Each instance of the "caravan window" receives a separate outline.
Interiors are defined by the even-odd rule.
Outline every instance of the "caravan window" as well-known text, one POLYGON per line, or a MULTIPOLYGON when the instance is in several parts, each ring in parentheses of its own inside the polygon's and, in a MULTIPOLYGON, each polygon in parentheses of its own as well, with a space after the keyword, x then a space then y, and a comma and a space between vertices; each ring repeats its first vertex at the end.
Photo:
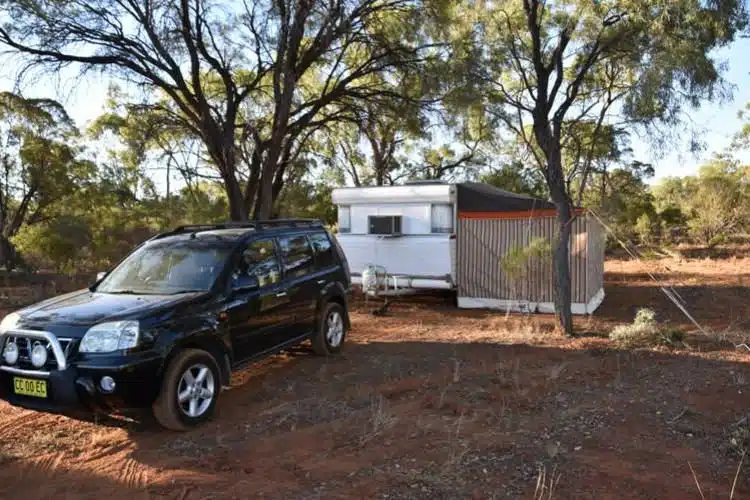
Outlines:
POLYGON ((431 207, 431 233, 452 233, 454 229, 453 226, 453 206, 450 204, 433 204, 431 207))
POLYGON ((339 206, 338 216, 339 232, 342 233, 351 233, 351 222, 350 207, 346 205, 339 206))

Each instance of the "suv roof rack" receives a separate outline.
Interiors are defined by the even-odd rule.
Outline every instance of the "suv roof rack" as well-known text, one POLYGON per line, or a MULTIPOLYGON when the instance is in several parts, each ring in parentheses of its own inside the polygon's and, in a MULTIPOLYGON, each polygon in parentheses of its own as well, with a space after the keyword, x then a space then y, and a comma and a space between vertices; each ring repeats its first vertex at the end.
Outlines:
POLYGON ((322 222, 318 219, 283 219, 261 220, 238 222, 229 222, 210 224, 195 224, 179 226, 170 231, 157 235, 154 239, 188 233, 195 233, 201 231, 244 228, 253 229, 257 231, 279 227, 324 227, 322 222))

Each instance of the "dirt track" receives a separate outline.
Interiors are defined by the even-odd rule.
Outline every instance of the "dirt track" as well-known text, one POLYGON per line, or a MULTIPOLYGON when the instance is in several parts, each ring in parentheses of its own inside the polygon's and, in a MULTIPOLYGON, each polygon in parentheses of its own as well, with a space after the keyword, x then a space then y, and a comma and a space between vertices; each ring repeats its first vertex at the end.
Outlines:
MULTIPOLYGON (((223 394, 214 423, 185 435, 160 432, 153 424, 109 421, 95 424, 0 406, 0 498, 175 498, 392 498, 532 498, 540 471, 556 479, 554 498, 700 498, 688 462, 692 465, 707 498, 728 498, 740 458, 737 438, 746 427, 734 425, 750 413, 750 355, 692 334, 687 350, 616 351, 607 340, 596 336, 618 321, 631 318, 635 308, 649 304, 686 332, 692 329, 644 277, 642 266, 626 262, 609 262, 606 300, 596 319, 578 321, 587 337, 571 340, 557 337, 547 317, 524 318, 454 310, 438 300, 397 304, 388 318, 374 318, 361 309, 353 315, 354 327, 344 356, 326 361, 301 350, 272 358, 235 377, 233 389, 223 394)), ((747 330, 750 318, 750 263, 745 261, 670 263, 681 292, 699 321, 717 330, 747 330)), ((750 498, 750 467, 745 461, 734 498, 750 498)))

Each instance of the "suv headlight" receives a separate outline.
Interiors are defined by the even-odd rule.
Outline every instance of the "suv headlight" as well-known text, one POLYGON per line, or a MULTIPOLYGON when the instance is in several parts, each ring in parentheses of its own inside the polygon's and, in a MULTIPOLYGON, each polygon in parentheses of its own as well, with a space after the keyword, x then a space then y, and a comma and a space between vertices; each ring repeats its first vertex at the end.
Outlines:
POLYGON ((16 313, 10 313, 4 317, 0 323, 0 336, 10 330, 14 329, 17 325, 20 319, 20 315, 16 313))
POLYGON ((107 353, 136 347, 139 339, 139 325, 138 321, 120 321, 114 322, 101 323, 90 328, 84 336, 79 347, 79 352, 86 353, 107 353))

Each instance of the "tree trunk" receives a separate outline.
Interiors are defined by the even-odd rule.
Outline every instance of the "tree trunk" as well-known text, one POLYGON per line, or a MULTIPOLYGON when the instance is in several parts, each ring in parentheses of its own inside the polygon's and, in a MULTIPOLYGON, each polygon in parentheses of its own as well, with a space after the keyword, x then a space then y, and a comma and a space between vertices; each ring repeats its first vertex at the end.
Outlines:
POLYGON ((18 267, 28 270, 28 266, 9 239, 4 235, 0 233, 0 265, 4 266, 6 270, 11 271, 18 267))
POLYGON ((217 145, 209 150, 210 156, 217 166, 222 178, 229 205, 230 213, 230 219, 233 221, 244 221, 248 219, 248 212, 241 187, 236 176, 236 161, 234 137, 227 137, 222 143, 217 145))
MULTIPOLYGON (((555 312, 560 326, 566 335, 573 335, 573 325, 571 307, 571 278, 570 274, 569 249, 572 213, 571 200, 567 187, 566 178, 562 166, 562 156, 560 142, 560 128, 558 124, 553 131, 547 118, 548 111, 535 113, 534 120, 534 134, 537 142, 543 151, 546 160, 545 175, 551 198, 556 208, 559 229, 558 240, 554 250, 553 260, 554 270, 554 298, 555 312)), ((539 91, 541 95, 546 95, 546 89, 539 91)))
POLYGON ((554 252, 553 260, 554 266, 555 290, 554 298, 556 315, 560 326, 567 335, 573 335, 573 325, 571 307, 572 298, 571 293, 571 281, 569 255, 569 251, 572 222, 570 205, 566 203, 562 205, 556 205, 559 230, 558 240, 554 252))
POLYGON ((571 278, 570 274, 569 249, 571 231, 572 213, 570 198, 566 186, 559 143, 550 140, 546 144, 547 172, 547 181, 552 200, 556 207, 559 230, 558 240, 553 255, 555 291, 554 295, 555 311, 559 324, 566 335, 573 335, 573 325, 571 307, 572 298, 571 293, 571 278))
POLYGON ((248 219, 248 213, 241 187, 233 174, 232 175, 224 177, 224 183, 230 210, 230 219, 233 221, 244 221, 248 219))
POLYGON ((285 163, 279 167, 276 172, 274 178, 272 186, 272 204, 275 205, 280 195, 285 183, 285 174, 288 163, 285 163))
POLYGON ((274 167, 275 163, 269 164, 268 160, 263 168, 260 179, 254 218, 257 220, 263 220, 270 219, 273 206, 273 187, 274 167))
POLYGON ((256 147, 252 155, 249 167, 250 169, 250 175, 245 188, 244 201, 244 205, 249 214, 256 214, 257 209, 259 182, 262 165, 262 160, 261 153, 257 144, 256 147))
POLYGON ((534 131, 538 141, 544 151, 547 162, 547 186, 550 192, 550 196, 557 210, 557 220, 559 232, 553 257, 555 289, 555 313, 560 326, 566 335, 573 335, 573 317, 571 310, 570 261, 570 240, 572 211, 571 204, 562 167, 562 155, 559 138, 552 134, 547 123, 535 124, 534 131))

